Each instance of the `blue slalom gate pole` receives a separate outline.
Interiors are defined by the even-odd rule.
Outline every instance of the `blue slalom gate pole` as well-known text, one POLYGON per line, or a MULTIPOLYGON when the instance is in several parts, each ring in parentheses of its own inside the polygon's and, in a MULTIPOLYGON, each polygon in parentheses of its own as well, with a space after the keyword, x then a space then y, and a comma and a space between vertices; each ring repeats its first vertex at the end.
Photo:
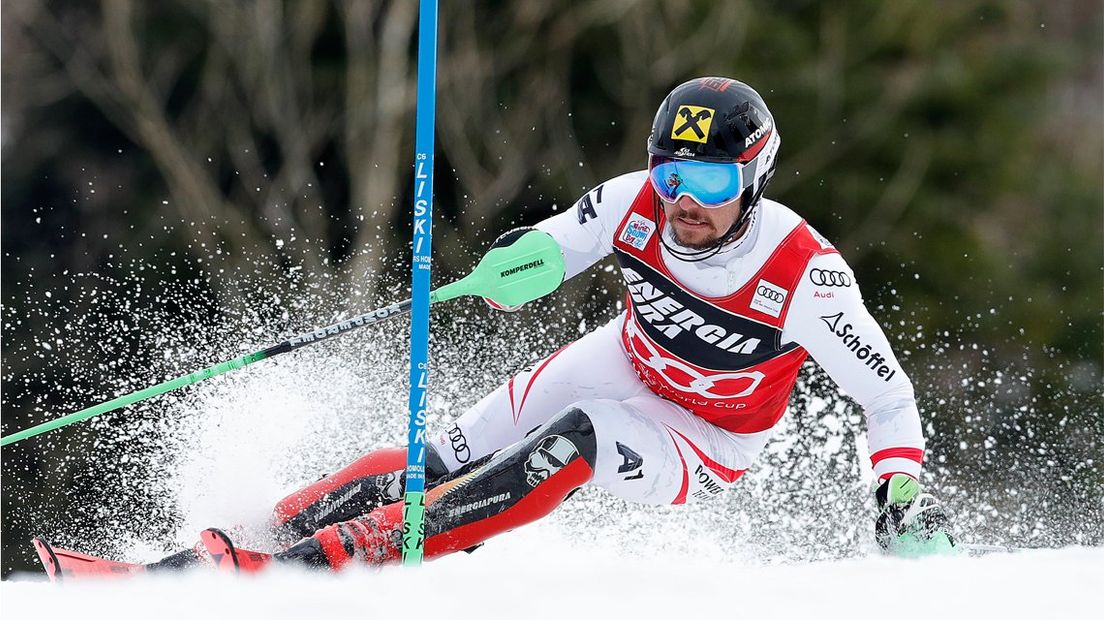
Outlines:
POLYGON ((431 259, 431 236, 433 177, 438 0, 420 0, 417 64, 416 134, 414 165, 414 218, 413 237, 409 416, 408 447, 403 516, 402 551, 403 565, 419 566, 423 558, 425 498, 425 430, 429 364, 428 354, 431 259))

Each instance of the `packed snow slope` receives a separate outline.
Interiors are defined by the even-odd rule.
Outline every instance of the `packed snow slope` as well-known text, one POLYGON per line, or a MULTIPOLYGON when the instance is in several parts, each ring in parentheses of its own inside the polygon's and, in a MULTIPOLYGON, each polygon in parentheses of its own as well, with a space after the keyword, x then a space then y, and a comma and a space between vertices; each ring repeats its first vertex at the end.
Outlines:
POLYGON ((492 542, 474 553, 448 557, 412 570, 396 566, 381 572, 355 571, 333 574, 278 570, 256 577, 240 577, 204 571, 178 577, 166 576, 55 585, 17 580, 0 583, 0 610, 5 618, 155 618, 159 620, 207 618, 397 618, 401 613, 421 618, 545 618, 557 620, 589 618, 923 618, 1097 618, 1104 554, 1103 548, 1071 548, 986 556, 902 560, 874 556, 843 560, 777 565, 681 554, 627 556, 609 546, 582 545, 552 527, 540 524, 492 542))

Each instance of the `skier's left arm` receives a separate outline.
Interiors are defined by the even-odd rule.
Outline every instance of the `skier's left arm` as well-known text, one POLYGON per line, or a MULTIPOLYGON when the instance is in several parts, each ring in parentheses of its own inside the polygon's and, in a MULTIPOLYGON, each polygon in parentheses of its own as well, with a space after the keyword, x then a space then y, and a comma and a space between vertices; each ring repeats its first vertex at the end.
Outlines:
POLYGON ((875 523, 875 537, 879 545, 889 553, 911 556, 947 552, 955 546, 948 519, 941 505, 931 494, 921 492, 918 480, 923 458, 924 440, 912 385, 893 353, 882 330, 865 307, 853 272, 838 253, 814 256, 794 289, 783 331, 784 341, 801 344, 839 385, 863 407, 867 420, 870 457, 879 483, 875 491, 878 513, 875 523))
POLYGON ((913 478, 919 478, 925 444, 912 384, 897 360, 882 330, 866 308, 853 272, 838 252, 814 256, 794 290, 783 332, 783 340, 796 342, 804 347, 842 389, 862 406, 867 420, 870 457, 876 477, 881 481, 894 473, 903 473, 913 478))

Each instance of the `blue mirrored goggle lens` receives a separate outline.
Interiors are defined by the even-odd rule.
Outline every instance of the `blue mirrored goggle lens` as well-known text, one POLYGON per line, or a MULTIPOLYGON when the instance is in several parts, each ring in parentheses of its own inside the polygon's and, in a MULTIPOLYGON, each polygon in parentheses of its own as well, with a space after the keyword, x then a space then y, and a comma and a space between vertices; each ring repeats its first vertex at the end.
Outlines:
POLYGON ((723 205, 737 198, 743 189, 741 168, 740 164, 717 163, 668 159, 655 157, 650 163, 649 179, 654 189, 660 197, 669 202, 674 202, 682 195, 689 195, 704 207, 715 207, 723 205))

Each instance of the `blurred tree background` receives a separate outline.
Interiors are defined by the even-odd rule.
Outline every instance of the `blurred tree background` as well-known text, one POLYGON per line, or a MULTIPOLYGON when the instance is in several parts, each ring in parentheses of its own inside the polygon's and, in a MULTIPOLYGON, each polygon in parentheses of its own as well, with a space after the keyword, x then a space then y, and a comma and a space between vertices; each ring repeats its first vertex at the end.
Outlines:
MULTIPOLYGON (((880 1, 519 0, 441 3, 434 276, 440 282, 467 271, 486 244, 510 226, 541 220, 609 177, 646 166, 645 142, 655 109, 670 87, 698 75, 730 75, 756 86, 771 107, 783 138, 779 169, 767 195, 791 206, 835 242, 858 273, 873 312, 885 325, 914 381, 928 425, 929 449, 951 473, 971 470, 990 481, 1041 480, 1076 518, 1099 525, 1102 505, 1104 246, 1104 19, 1100 1, 880 1)), ((365 312, 407 279, 413 142, 416 1, 3 1, 2 20, 3 433, 7 434, 66 410, 45 377, 65 381, 67 364, 107 364, 114 371, 89 380, 86 405, 127 387, 111 379, 157 355, 155 342, 66 356, 42 344, 70 329, 64 322, 103 311, 101 301, 70 286, 75 274, 96 274, 148 292, 187 282, 195 295, 160 308, 166 316, 208 316, 251 295, 247 281, 286 283, 310 274, 346 296, 349 308, 365 312), (44 302, 63 310, 64 320, 33 309, 44 302)), ((3 452, 4 574, 29 564, 23 549, 36 524, 18 514, 24 505, 54 496, 60 512, 74 499, 62 489, 47 490, 43 464, 68 444, 31 441, 3 452)), ((603 272, 565 291, 581 305, 618 298, 617 274, 603 272)), ((57 434, 79 442, 78 430, 57 434)))

